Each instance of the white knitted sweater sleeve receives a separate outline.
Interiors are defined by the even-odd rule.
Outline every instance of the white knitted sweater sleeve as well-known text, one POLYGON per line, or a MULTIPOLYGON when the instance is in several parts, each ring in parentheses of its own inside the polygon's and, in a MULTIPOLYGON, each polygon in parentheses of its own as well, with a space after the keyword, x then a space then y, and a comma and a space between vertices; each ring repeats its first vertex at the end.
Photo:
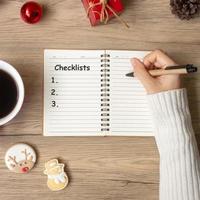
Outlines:
POLYGON ((180 89, 178 90, 168 91, 150 95, 147 96, 150 107, 152 113, 154 125, 155 137, 159 152, 160 156, 160 200, 200 200, 200 161, 199 154, 193 130, 191 122, 191 118, 188 103, 186 89, 180 89))

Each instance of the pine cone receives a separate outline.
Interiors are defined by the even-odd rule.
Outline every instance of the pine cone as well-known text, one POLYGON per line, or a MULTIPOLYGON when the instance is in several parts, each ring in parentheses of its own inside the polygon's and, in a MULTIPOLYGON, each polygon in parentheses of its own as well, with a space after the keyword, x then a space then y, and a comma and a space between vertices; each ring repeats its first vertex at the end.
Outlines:
POLYGON ((194 17, 195 17, 195 15, 199 12, 200 8, 200 0, 170 0, 170 4, 172 13, 173 14, 179 17, 179 18, 183 20, 184 19, 188 20, 194 17))

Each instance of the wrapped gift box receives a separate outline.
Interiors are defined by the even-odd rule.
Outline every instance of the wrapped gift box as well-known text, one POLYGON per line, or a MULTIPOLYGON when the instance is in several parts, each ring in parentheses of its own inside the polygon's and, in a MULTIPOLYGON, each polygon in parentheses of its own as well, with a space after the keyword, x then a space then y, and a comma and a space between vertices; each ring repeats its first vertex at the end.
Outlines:
POLYGON ((82 2, 84 6, 91 24, 93 26, 97 25, 101 23, 107 23, 107 21, 113 17, 116 17, 116 15, 119 15, 124 9, 123 5, 121 1, 122 0, 82 0, 82 2))

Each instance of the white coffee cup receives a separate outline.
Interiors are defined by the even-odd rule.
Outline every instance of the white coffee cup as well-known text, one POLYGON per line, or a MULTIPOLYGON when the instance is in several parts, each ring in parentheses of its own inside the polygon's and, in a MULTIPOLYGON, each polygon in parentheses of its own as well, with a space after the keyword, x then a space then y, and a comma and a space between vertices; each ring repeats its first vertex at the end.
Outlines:
POLYGON ((5 124, 14 118, 19 112, 22 106, 24 99, 24 85, 21 77, 15 68, 6 62, 1 60, 0 61, 0 70, 1 70, 7 73, 14 81, 16 85, 17 89, 17 99, 16 104, 11 112, 6 115, 5 117, 1 118, 0 119, 0 126, 5 124))

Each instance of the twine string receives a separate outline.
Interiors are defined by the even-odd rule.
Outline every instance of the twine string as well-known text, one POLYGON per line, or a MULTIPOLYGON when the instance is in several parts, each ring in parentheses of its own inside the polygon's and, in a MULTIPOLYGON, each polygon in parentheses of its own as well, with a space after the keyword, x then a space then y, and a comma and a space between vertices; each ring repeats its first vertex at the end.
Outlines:
POLYGON ((100 1, 96 3, 95 4, 93 0, 93 2, 89 2, 89 6, 87 10, 87 16, 89 16, 89 13, 91 9, 93 13, 97 13, 100 17, 100 22, 106 24, 107 24, 107 23, 109 19, 109 16, 108 11, 109 9, 111 13, 117 18, 119 22, 126 26, 128 29, 129 27, 129 25, 116 13, 110 5, 108 5, 108 0, 100 0, 100 1), (92 9, 97 6, 101 6, 101 10, 100 12, 96 11, 93 11, 92 9))

